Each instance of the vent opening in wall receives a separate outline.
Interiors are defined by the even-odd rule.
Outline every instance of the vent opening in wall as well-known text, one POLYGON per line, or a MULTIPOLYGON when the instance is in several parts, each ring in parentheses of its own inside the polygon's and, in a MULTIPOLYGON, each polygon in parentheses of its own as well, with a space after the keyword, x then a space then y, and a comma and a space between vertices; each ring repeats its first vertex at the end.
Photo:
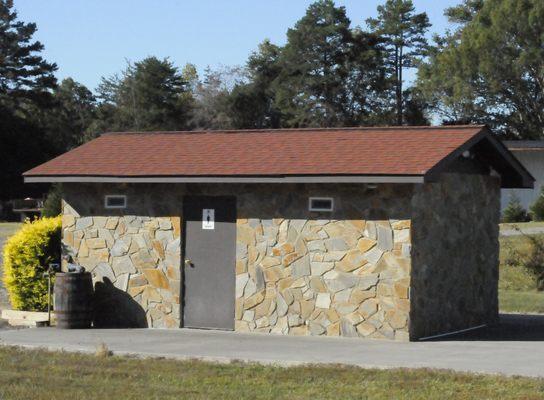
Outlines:
POLYGON ((106 195, 105 198, 105 208, 110 209, 121 209, 126 208, 127 204, 127 197, 124 195, 106 195))
POLYGON ((333 198, 317 197, 310 197, 309 200, 309 210, 311 211, 326 212, 332 212, 334 207, 334 203, 333 198))

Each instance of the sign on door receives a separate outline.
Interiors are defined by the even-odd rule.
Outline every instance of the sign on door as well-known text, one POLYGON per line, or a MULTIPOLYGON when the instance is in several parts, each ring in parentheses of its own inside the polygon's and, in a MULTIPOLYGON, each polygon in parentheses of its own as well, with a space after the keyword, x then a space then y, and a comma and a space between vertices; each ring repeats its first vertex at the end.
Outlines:
POLYGON ((202 229, 207 230, 212 230, 214 229, 214 225, 215 211, 214 209, 203 209, 202 222, 202 229))

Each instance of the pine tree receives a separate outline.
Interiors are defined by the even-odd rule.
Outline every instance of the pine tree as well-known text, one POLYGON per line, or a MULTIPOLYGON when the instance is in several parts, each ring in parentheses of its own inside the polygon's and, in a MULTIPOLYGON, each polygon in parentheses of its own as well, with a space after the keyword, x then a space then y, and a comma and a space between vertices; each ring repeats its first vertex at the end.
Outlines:
POLYGON ((45 48, 39 41, 32 40, 37 28, 35 23, 26 23, 18 20, 17 13, 14 9, 13 0, 0 0, 0 106, 12 111, 30 113, 29 106, 43 106, 50 98, 50 89, 54 88, 56 84, 54 73, 57 68, 56 64, 45 61, 39 53, 45 48))
POLYGON ((387 0, 385 5, 378 6, 378 17, 366 19, 368 26, 375 32, 384 38, 388 55, 388 64, 391 70, 390 74, 395 90, 396 116, 396 125, 402 125, 404 121, 403 113, 404 103, 403 80, 403 73, 405 69, 415 67, 417 62, 425 53, 428 44, 425 34, 431 25, 426 13, 415 14, 415 8, 411 0, 387 0))

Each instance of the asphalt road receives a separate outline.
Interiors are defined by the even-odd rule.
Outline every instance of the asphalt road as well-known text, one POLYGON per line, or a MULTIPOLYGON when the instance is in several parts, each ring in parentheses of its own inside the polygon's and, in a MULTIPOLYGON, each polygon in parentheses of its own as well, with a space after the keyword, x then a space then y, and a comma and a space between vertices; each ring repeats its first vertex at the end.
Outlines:
POLYGON ((53 328, 41 328, 14 330, 0 330, 0 344, 68 351, 94 352, 99 344, 104 344, 115 354, 128 354, 138 356, 164 357, 182 359, 199 359, 217 362, 228 362, 235 360, 287 366, 311 363, 328 363, 352 365, 363 367, 390 368, 404 367, 409 368, 424 367, 483 373, 544 377, 544 316, 504 315, 500 326, 445 339, 423 342, 405 343, 351 338, 299 337, 183 329, 176 330, 124 329, 57 330, 53 328))

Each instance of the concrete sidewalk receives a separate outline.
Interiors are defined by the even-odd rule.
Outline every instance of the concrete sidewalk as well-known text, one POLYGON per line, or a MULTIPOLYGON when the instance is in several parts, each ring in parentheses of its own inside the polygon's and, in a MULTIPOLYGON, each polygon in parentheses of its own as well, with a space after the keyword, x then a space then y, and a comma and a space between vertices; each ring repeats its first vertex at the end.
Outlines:
POLYGON ((401 343, 350 338, 305 337, 280 336, 213 331, 181 329, 177 330, 124 329, 94 330, 57 330, 53 328, 29 329, 0 331, 0 344, 68 351, 94 352, 100 343, 104 343, 115 354, 124 354, 185 359, 195 358, 209 361, 222 362, 237 360, 289 366, 308 363, 336 363, 365 367, 388 368, 403 367, 414 368, 421 367, 450 369, 461 371, 544 377, 544 341, 454 341, 401 343))

